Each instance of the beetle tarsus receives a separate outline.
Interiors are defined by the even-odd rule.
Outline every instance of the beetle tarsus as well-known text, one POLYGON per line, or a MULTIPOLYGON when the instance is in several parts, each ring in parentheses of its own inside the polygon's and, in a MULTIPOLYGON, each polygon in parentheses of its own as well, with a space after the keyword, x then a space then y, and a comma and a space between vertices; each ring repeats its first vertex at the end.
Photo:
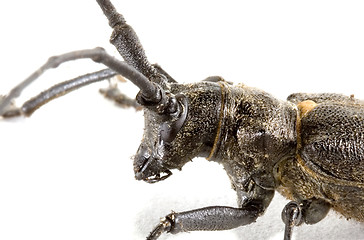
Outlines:
POLYGON ((158 239, 161 234, 165 232, 169 232, 171 230, 172 226, 172 221, 168 216, 164 218, 163 218, 159 224, 155 227, 146 239, 149 240, 154 240, 158 239))

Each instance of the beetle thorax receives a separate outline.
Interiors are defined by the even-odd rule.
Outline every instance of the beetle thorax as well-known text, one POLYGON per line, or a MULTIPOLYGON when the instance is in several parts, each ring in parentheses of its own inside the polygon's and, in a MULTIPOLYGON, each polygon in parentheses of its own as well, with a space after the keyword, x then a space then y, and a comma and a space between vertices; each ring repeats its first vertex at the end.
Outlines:
POLYGON ((296 148, 296 134, 295 130, 296 118, 296 110, 292 105, 286 102, 276 99, 269 94, 260 90, 240 85, 234 86, 228 85, 228 89, 225 90, 226 96, 223 106, 223 117, 220 124, 221 126, 219 137, 214 155, 211 159, 223 163, 230 177, 239 183, 241 178, 247 179, 252 177, 257 183, 273 189, 275 185, 273 174, 273 169, 277 162, 290 157, 294 156, 296 148), (239 169, 239 171, 232 170, 239 169))

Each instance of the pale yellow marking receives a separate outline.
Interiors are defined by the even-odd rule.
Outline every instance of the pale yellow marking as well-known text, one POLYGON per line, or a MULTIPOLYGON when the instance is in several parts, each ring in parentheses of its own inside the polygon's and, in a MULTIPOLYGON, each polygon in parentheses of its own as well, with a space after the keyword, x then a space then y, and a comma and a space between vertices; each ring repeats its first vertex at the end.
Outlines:
POLYGON ((297 141, 297 154, 301 146, 301 121, 304 116, 311 111, 317 106, 317 103, 311 100, 304 100, 306 101, 299 102, 297 105, 297 109, 298 109, 296 125, 297 141))
POLYGON ((300 117, 304 116, 305 115, 309 112, 313 110, 317 105, 317 103, 311 100, 306 100, 304 101, 303 101, 297 104, 298 109, 299 111, 300 117))

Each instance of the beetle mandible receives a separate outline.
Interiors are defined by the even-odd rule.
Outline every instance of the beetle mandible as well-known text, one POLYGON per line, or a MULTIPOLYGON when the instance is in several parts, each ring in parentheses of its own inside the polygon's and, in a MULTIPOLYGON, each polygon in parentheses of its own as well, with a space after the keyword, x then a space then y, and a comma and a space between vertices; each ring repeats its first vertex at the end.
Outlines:
MULTIPOLYGON (((259 133, 262 134, 262 132, 259 133)), ((264 135, 264 134, 263 133, 263 135, 264 135)))

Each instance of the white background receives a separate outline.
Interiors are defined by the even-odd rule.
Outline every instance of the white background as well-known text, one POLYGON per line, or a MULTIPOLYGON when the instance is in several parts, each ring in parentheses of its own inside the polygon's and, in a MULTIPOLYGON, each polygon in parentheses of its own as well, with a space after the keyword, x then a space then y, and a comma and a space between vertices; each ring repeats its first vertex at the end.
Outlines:
MULTIPOLYGON (((143 131, 143 114, 130 110, 124 110, 105 100, 98 94, 97 89, 108 85, 104 82, 75 92, 44 106, 31 117, 0 122, 0 240, 39 239, 143 239, 158 221, 172 210, 181 211, 212 205, 236 206, 235 194, 222 167, 198 158, 166 181, 152 185, 134 180, 131 157, 137 150, 143 131)), ((114 0, 116 6, 138 33, 151 62, 157 62, 176 79, 181 82, 199 81, 211 75, 220 75, 229 81, 240 82, 263 89, 282 99, 294 92, 338 92, 363 98, 364 60, 364 5, 359 1, 179 1, 158 0, 154 1, 114 0)), ((43 63, 49 56, 74 50, 103 46, 110 54, 118 55, 108 41, 111 31, 104 16, 95 1, 78 0, 50 1, 33 0, 29 1, 4 1, 0 6, 0 75, 0 93, 4 94, 14 85, 25 78, 43 63)), ((287 201, 277 194, 266 214, 254 224, 229 231, 217 232, 197 232, 174 235, 163 235, 160 239, 282 239, 283 229, 279 214, 287 201)), ((295 239, 364 239, 364 225, 347 220, 331 212, 325 220, 313 226, 295 228, 295 239)), ((102 68, 90 61, 84 60, 77 63, 69 63, 47 73, 18 100, 18 104, 54 83, 102 68)), ((137 91, 129 84, 121 85, 133 97, 137 91)))

